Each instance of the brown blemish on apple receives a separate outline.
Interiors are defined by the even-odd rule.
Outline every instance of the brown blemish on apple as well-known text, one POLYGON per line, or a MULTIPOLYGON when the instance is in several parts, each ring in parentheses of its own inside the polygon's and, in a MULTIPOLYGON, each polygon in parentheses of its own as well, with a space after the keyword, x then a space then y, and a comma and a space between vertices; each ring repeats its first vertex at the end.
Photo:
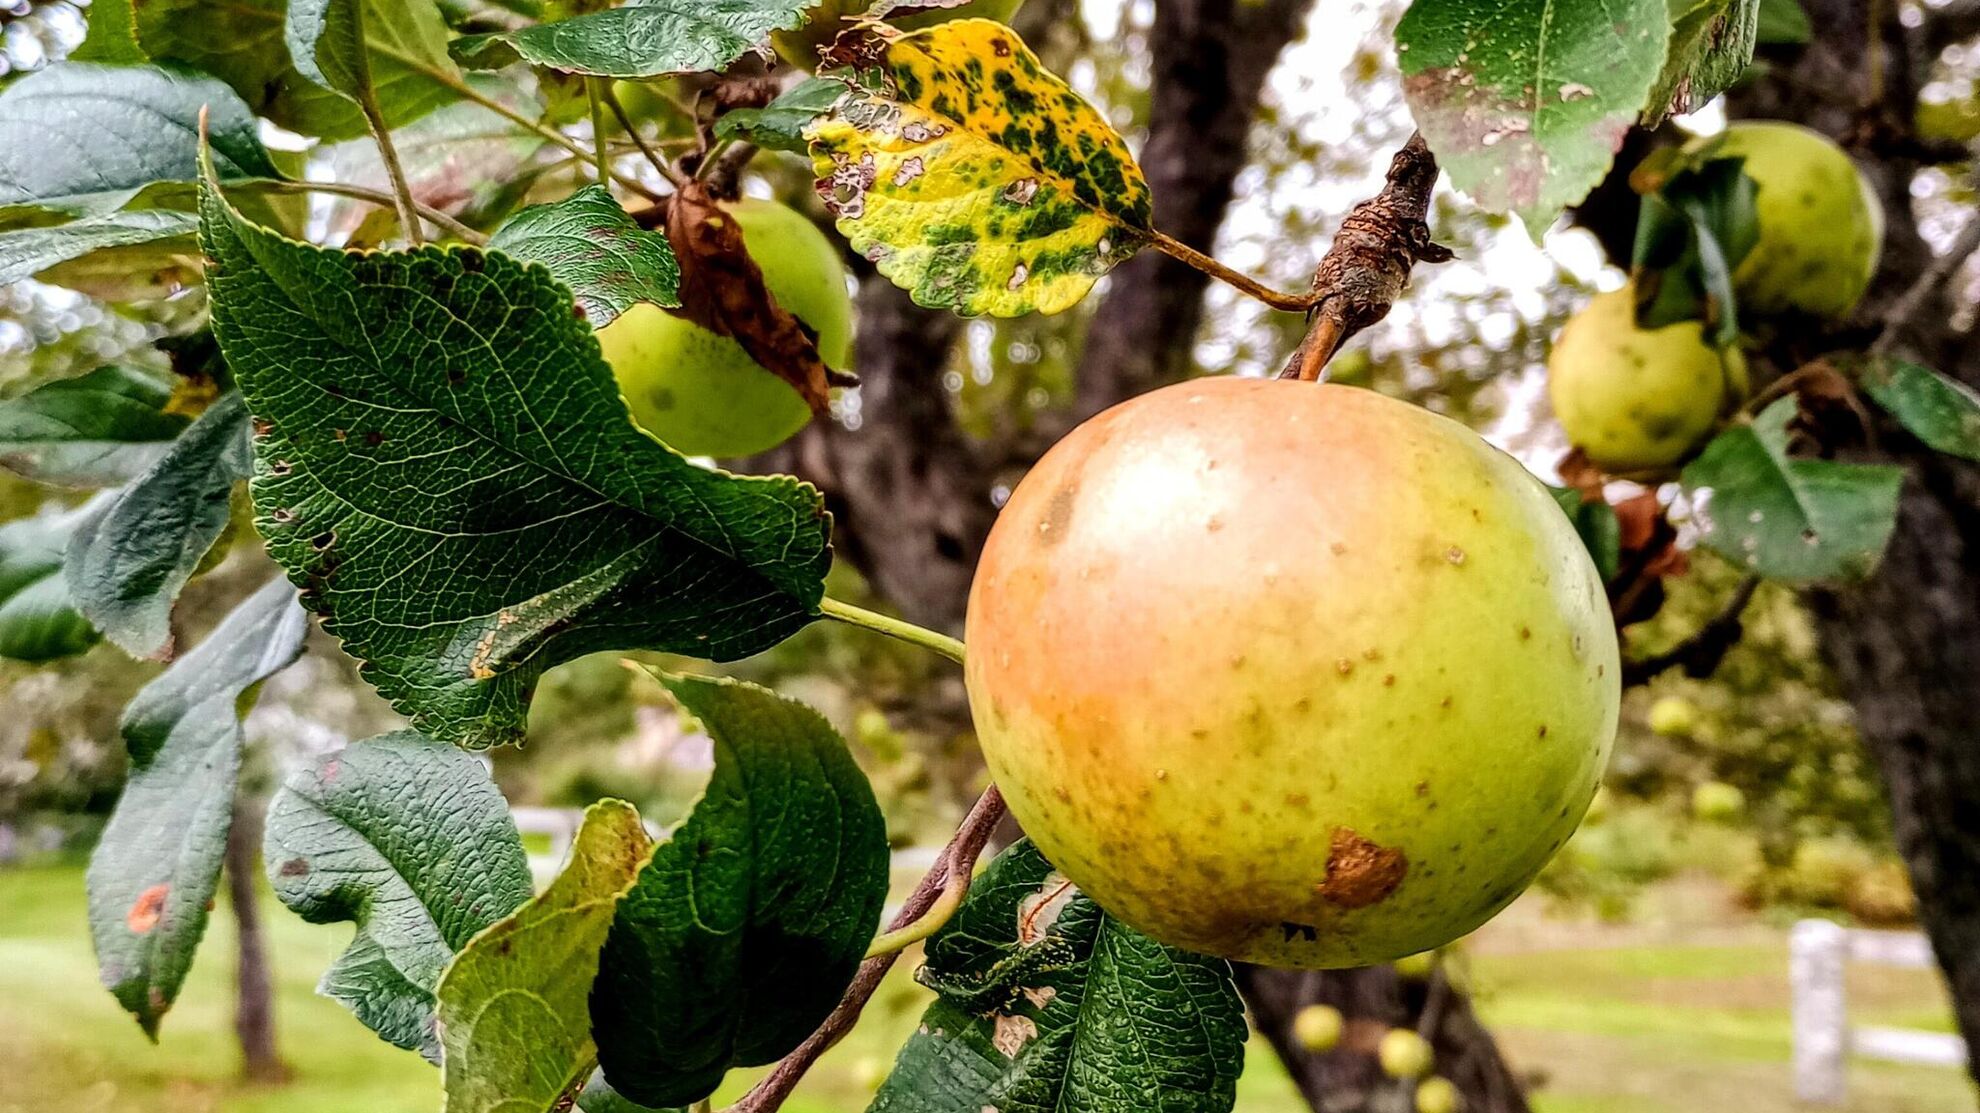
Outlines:
POLYGON ((170 890, 169 883, 158 883, 144 890, 133 903, 126 915, 126 926, 132 933, 142 935, 154 930, 162 915, 163 906, 170 890))
POLYGON ((1345 826, 1335 828, 1332 834, 1325 878, 1315 890, 1330 903, 1346 909, 1364 908, 1384 900, 1400 886, 1407 872, 1409 862, 1401 850, 1378 845, 1345 826))

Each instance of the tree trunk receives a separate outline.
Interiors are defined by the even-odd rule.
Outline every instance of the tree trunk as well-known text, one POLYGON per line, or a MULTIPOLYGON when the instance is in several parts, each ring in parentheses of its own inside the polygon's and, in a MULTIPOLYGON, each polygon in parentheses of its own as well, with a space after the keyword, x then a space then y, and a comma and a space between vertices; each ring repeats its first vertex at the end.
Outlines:
MULTIPOLYGON (((1877 574, 1867 582, 1805 592, 1820 633, 1824 654, 1856 712, 1859 729, 1884 778, 1898 844, 1919 899, 1920 915, 1951 992, 1959 1027, 1970 1047, 1980 1047, 1980 805, 1980 581, 1980 467, 1930 452, 1886 421, 1876 439, 1883 451, 1861 457, 1899 463, 1908 469, 1897 528, 1877 574)), ((1899 351, 1980 387, 1980 346, 1949 328, 1955 306, 1949 283, 1941 283, 1905 321, 1890 318, 1933 260, 1912 214, 1910 188, 1922 144, 1910 128, 1921 78, 1944 46, 1980 34, 1980 8, 1965 3, 1927 11, 1919 28, 1903 27, 1899 6, 1870 0, 1806 0, 1818 40, 1785 61, 1775 78, 1758 83, 1735 99, 1735 114, 1793 118, 1851 143, 1878 190, 1887 215, 1887 244, 1878 278, 1859 318, 1876 332, 1894 328, 1899 351), (1812 96, 1811 89, 1833 90, 1829 97, 1812 96)))
POLYGON ((1528 1113, 1522 1088, 1461 992, 1439 971, 1428 981, 1405 981, 1390 966, 1324 973, 1276 970, 1240 964, 1237 978, 1257 1026, 1283 1061, 1296 1084, 1318 1113, 1414 1107, 1404 1096, 1412 1093, 1415 1082, 1403 1083, 1382 1074, 1374 1054, 1385 1032, 1397 1026, 1414 1028, 1433 1044, 1437 1073, 1451 1080, 1465 1096, 1466 1113, 1528 1113), (1305 1051, 1293 1036, 1294 1019, 1301 1009, 1314 1004, 1331 1005, 1349 1020, 1334 1051, 1318 1054, 1305 1051))
POLYGON ((243 1076, 254 1082, 281 1083, 290 1075, 278 1052, 275 1035, 273 989, 255 881, 260 869, 261 811, 242 800, 236 804, 224 856, 230 905, 236 922, 237 947, 235 1029, 242 1056, 243 1076))

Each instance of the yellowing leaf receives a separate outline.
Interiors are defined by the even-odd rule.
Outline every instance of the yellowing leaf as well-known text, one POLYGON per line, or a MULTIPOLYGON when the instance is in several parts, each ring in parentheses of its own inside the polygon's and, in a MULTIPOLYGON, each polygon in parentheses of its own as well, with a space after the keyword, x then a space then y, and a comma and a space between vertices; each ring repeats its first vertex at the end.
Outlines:
POLYGON ((586 1004, 602 948, 618 904, 652 854, 652 845, 635 810, 623 801, 603 800, 591 806, 575 839, 569 864, 543 893, 477 935, 449 966, 437 989, 446 1113, 541 1113, 567 1105, 570 1092, 590 1074, 596 1056, 586 1004))
POLYGON ((920 304, 970 315, 1014 316, 1030 311, 1053 313, 1075 305, 1103 275, 1142 246, 1150 235, 1150 199, 1146 183, 1124 141, 1102 115, 1041 63, 1010 28, 987 20, 957 20, 905 35, 876 24, 855 47, 854 63, 880 77, 878 92, 855 91, 807 130, 820 192, 851 244, 920 304))

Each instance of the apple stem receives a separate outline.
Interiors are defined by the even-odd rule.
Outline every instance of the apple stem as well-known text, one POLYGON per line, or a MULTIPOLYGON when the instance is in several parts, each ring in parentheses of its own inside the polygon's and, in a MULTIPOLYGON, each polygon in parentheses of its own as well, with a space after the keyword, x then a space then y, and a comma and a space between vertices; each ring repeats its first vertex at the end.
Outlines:
POLYGON ((1416 262, 1439 263, 1453 259, 1453 252, 1432 240, 1427 221, 1429 205, 1439 171, 1435 157, 1418 131, 1394 155, 1382 190, 1359 203, 1347 214, 1313 276, 1308 301, 1309 330, 1279 378, 1316 382, 1324 381, 1326 365, 1345 342, 1361 330, 1382 320, 1405 288, 1416 262))
POLYGON ((964 643, 960 640, 906 621, 881 614, 826 596, 820 603, 820 610, 823 615, 845 623, 874 631, 930 650, 961 664, 965 655, 964 643))
POLYGON ((1153 231, 1149 243, 1158 250, 1183 263, 1231 286, 1274 309, 1291 312, 1309 311, 1317 299, 1315 294, 1290 294, 1276 290, 1160 231, 1153 231))
MULTIPOLYGON (((871 955, 863 961, 838 1005, 821 1025, 767 1075, 724 1113, 771 1113, 779 1108, 817 1059, 848 1033, 902 951, 895 949, 871 955)), ((890 926, 890 935, 928 917, 952 886, 952 879, 960 875, 964 887, 975 862, 1006 813, 1005 801, 994 784, 979 797, 936 862, 906 900, 890 926)))

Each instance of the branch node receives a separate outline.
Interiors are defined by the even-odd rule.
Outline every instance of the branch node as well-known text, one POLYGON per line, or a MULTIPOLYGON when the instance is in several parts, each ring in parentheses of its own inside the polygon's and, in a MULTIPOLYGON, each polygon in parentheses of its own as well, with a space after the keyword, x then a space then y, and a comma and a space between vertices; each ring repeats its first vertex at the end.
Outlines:
POLYGON ((1394 154, 1382 191, 1356 205, 1345 218, 1313 276, 1310 288, 1317 300, 1309 311, 1309 331, 1279 377, 1320 382, 1330 359, 1349 338, 1384 318, 1406 287, 1415 263, 1444 263, 1455 257, 1450 249, 1434 241, 1427 220, 1431 196, 1438 177, 1438 163, 1419 132, 1394 154))

